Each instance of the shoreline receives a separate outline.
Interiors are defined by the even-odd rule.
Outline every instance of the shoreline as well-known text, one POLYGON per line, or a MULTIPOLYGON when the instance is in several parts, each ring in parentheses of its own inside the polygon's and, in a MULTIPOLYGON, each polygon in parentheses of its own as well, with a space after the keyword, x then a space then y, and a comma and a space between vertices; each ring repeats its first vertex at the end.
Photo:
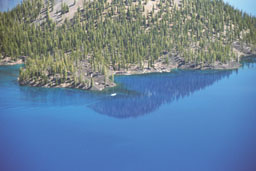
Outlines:
POLYGON ((10 66, 15 65, 24 64, 24 60, 21 58, 19 58, 16 60, 11 59, 11 57, 4 57, 6 58, 1 58, 0 61, 0 67, 2 65, 6 66, 10 66))
MULTIPOLYGON (((72 78, 68 77, 68 79, 63 81, 58 75, 53 76, 53 75, 49 76, 47 81, 40 77, 36 79, 32 78, 25 80, 20 81, 18 77, 18 80, 20 85, 24 86, 28 85, 34 87, 57 88, 70 88, 86 90, 91 90, 102 91, 107 88, 111 88, 116 86, 116 83, 109 79, 105 80, 105 76, 99 73, 95 73, 91 76, 87 76, 87 80, 92 80, 93 78, 93 83, 89 81, 90 82, 77 82, 72 78)), ((230 70, 237 69, 242 65, 236 62, 232 62, 224 64, 217 62, 213 64, 196 64, 192 62, 190 63, 185 63, 182 65, 180 65, 176 62, 168 64, 164 64, 161 59, 153 65, 153 67, 141 69, 138 65, 132 65, 126 70, 122 69, 117 71, 111 70, 110 69, 110 73, 114 75, 127 75, 125 76, 134 75, 139 75, 155 73, 167 73, 171 72, 176 69, 191 70, 230 70)))
MULTIPOLYGON (((20 85, 23 86, 41 87, 50 88, 68 88, 85 90, 102 91, 108 88, 112 88, 118 85, 116 83, 109 80, 106 82, 104 81, 104 77, 103 75, 99 75, 95 77, 93 77, 94 81, 93 85, 86 83, 75 83, 73 79, 69 79, 59 84, 57 84, 57 80, 53 77, 46 83, 42 78, 35 80, 32 78, 29 80, 23 81, 19 81, 19 77, 18 80, 20 85)), ((163 67, 160 69, 153 68, 140 70, 114 71, 114 75, 127 75, 125 76, 134 75, 139 75, 157 73, 166 73, 173 72, 171 71, 176 69, 189 70, 234 70, 239 68, 243 65, 241 63, 233 62, 225 64, 217 63, 213 65, 199 65, 189 64, 183 65, 179 67, 176 67, 172 65, 169 65, 169 67, 163 67)), ((240 58, 242 62, 242 58, 251 57, 255 57, 255 54, 244 56, 240 58)))
MULTIPOLYGON (((238 42, 234 42, 234 49, 237 51, 238 59, 237 61, 231 61, 226 63, 222 63, 218 61, 213 63, 206 63, 186 62, 183 57, 177 53, 168 53, 162 56, 157 60, 154 63, 151 67, 143 67, 148 65, 148 61, 144 61, 144 63, 139 66, 139 64, 132 64, 126 69, 114 70, 113 66, 110 69, 110 74, 107 76, 114 75, 138 75, 154 73, 166 73, 171 72, 176 69, 191 70, 232 70, 237 69, 241 67, 241 61, 246 57, 254 57, 256 54, 256 49, 248 49, 248 46, 244 44, 238 42), (167 64, 165 60, 167 56, 168 60, 167 64)), ((87 81, 79 82, 75 81, 72 77, 68 77, 65 81, 57 75, 48 75, 47 79, 41 77, 37 78, 30 78, 26 80, 20 80, 19 77, 17 79, 20 85, 23 86, 41 87, 50 88, 69 88, 87 90, 91 90, 102 91, 107 88, 111 88, 116 86, 116 84, 113 80, 107 79, 102 73, 94 72, 90 75, 86 75, 87 81)), ((11 57, 7 57, 0 60, 0 65, 13 65, 24 64, 26 57, 20 57, 15 61, 10 58, 11 57)), ((84 67, 84 72, 88 72, 88 69, 84 67)))

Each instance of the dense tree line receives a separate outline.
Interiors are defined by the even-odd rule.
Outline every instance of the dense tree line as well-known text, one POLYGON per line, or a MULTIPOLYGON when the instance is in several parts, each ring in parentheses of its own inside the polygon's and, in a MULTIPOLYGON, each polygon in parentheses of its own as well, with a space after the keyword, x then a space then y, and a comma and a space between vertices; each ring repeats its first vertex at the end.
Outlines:
MULTIPOLYGON (((47 5, 40 0, 27 0, 13 10, 9 12, 0 13, 0 48, 3 56, 9 56, 15 59, 20 55, 28 56, 26 63, 25 68, 21 70, 20 79, 39 78, 47 82, 49 75, 58 75, 59 82, 72 78, 76 82, 94 82, 85 78, 79 69, 80 63, 85 62, 89 63, 93 72, 99 72, 108 76, 108 70, 113 68, 115 70, 126 69, 132 64, 136 64, 142 67, 151 67, 155 61, 165 54, 174 52, 184 57, 187 62, 192 61, 199 63, 213 63, 217 61, 224 63, 233 60, 238 60, 234 51, 233 53, 232 43, 236 41, 241 41, 249 44, 256 45, 256 18, 235 9, 221 0, 182 0, 179 6, 174 4, 173 0, 162 0, 148 13, 146 12, 145 5, 148 1, 114 0, 109 4, 106 0, 101 0, 90 2, 85 1, 82 9, 78 9, 74 17, 71 21, 66 20, 61 26, 57 26, 51 19, 49 15, 51 5, 47 5), (43 24, 39 25, 34 23, 40 14, 45 11, 47 20, 43 24)), ((62 4, 62 14, 68 12, 68 5, 62 4)), ((55 3, 51 0, 51 4, 55 3)))

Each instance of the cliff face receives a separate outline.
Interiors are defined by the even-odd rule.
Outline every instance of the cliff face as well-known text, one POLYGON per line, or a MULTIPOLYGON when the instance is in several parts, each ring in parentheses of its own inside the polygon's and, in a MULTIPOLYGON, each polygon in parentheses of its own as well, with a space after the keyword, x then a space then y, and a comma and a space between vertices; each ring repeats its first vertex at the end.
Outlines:
POLYGON ((25 66, 20 72, 20 85, 26 85, 52 87, 66 87, 101 90, 107 87, 116 86, 113 82, 114 76, 120 74, 125 75, 158 72, 169 72, 173 69, 179 68, 184 69, 234 69, 240 67, 240 57, 256 54, 256 19, 218 0, 140 0, 136 1, 128 0, 99 0, 95 1, 73 0, 30 0, 8 13, 0 13, 0 25, 1 53, 5 62, 8 58, 9 63, 19 60, 20 56, 27 56, 25 66))

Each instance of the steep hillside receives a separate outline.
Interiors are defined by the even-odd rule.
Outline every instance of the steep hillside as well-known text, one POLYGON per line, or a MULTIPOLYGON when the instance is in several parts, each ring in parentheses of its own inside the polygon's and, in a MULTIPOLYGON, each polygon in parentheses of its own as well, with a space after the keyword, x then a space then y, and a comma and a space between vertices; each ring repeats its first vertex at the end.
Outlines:
POLYGON ((49 15, 49 16, 54 23, 59 26, 60 25, 64 23, 65 19, 69 20, 72 19, 77 11, 78 8, 82 9, 84 0, 42 0, 43 8, 40 14, 34 23, 39 24, 45 23, 47 19, 47 15, 49 15), (68 10, 64 12, 63 10, 63 6, 66 6, 68 10))
POLYGON ((114 86, 114 74, 128 74, 156 72, 168 72, 175 68, 202 69, 228 69, 239 68, 240 56, 256 54, 256 19, 231 7, 220 0, 153 0, 140 1, 124 0, 100 0, 94 1, 72 0, 32 0, 25 2, 10 12, 0 14, 0 27, 1 53, 3 58, 10 57, 14 60, 24 55, 26 59, 25 67, 20 72, 20 84, 25 85, 52 87, 69 87, 100 90, 110 86, 114 86))

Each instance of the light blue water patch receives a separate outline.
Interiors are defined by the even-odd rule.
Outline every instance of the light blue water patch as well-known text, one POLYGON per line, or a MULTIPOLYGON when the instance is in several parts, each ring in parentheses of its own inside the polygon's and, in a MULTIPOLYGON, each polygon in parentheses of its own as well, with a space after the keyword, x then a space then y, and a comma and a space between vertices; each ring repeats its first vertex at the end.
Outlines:
POLYGON ((12 9, 16 6, 18 6, 16 5, 22 2, 22 0, 0 0, 0 12, 2 12, 7 11, 12 9))
POLYGON ((246 170, 251 171, 256 170, 256 133, 256 108, 255 104, 256 98, 256 68, 255 59, 248 58, 239 70, 215 71, 185 71, 179 70, 164 74, 155 74, 115 77, 119 87, 101 93, 69 89, 42 88, 23 86, 19 86, 17 82, 18 71, 20 66, 0 66, 0 170, 11 171, 57 170, 82 170, 99 171, 103 170, 120 171, 154 171, 158 170, 165 171, 173 170, 190 171, 206 170, 211 171, 242 171, 246 170), (118 94, 112 98, 111 93, 118 94))
POLYGON ((238 9, 244 11, 242 12, 247 12, 247 13, 252 15, 255 16, 256 16, 256 4, 255 0, 224 0, 224 2, 226 2, 238 9))

